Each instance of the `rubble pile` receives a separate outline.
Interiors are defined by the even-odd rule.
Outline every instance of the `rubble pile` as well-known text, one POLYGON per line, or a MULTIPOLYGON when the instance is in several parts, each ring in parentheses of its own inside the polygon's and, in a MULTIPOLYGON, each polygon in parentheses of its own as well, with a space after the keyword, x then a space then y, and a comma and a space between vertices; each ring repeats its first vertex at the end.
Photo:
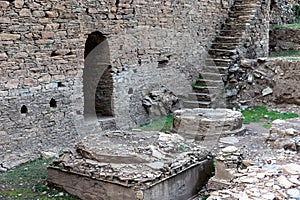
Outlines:
POLYGON ((230 185, 230 181, 235 177, 234 175, 237 171, 238 168, 241 164, 242 154, 240 149, 234 146, 229 146, 224 148, 223 148, 220 153, 219 152, 215 159, 216 160, 215 175, 215 176, 210 179, 208 183, 208 189, 210 190, 214 190, 223 189, 229 186, 230 185))
POLYGON ((275 155, 262 161, 261 164, 255 165, 251 165, 251 163, 244 161, 246 165, 250 164, 247 168, 243 169, 239 168, 236 174, 234 174, 235 178, 226 189, 210 192, 208 200, 231 199, 254 200, 282 200, 286 199, 293 200, 300 200, 300 155, 293 151, 285 150, 281 149, 276 151, 275 155))
POLYGON ((75 150, 71 151, 65 151, 53 164, 50 168, 54 168, 73 173, 89 177, 93 179, 104 180, 128 187, 146 188, 165 178, 172 176, 198 164, 209 157, 209 152, 196 142, 187 142, 184 138, 177 134, 168 134, 160 132, 142 132, 134 131, 130 132, 116 131, 90 135, 85 137, 81 142, 76 145, 75 150))
POLYGON ((267 140, 271 147, 279 149, 287 149, 299 152, 300 150, 300 118, 296 118, 298 119, 278 120, 274 120, 272 123, 272 128, 270 129, 270 133, 268 138, 267 140))

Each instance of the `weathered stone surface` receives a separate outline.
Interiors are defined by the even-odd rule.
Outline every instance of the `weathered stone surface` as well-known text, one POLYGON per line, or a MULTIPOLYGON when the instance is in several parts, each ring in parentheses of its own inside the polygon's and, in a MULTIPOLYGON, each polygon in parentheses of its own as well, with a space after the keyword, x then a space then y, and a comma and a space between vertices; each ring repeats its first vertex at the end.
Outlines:
POLYGON ((242 124, 242 117, 241 113, 237 111, 233 111, 229 109, 213 109, 198 108, 194 109, 188 109, 178 110, 174 112, 173 130, 184 137, 200 140, 208 139, 211 137, 217 139, 221 136, 228 135, 241 134, 244 132, 244 128, 242 124))
POLYGON ((278 120, 280 119, 272 121, 272 126, 269 133, 268 141, 272 147, 282 149, 280 148, 287 149, 294 151, 299 151, 300 149, 298 143, 298 139, 300 135, 300 118, 295 118, 297 119, 278 120))
POLYGON ((208 178, 202 174, 211 171, 211 163, 207 159, 208 152, 202 149, 200 143, 189 143, 177 134, 168 134, 157 132, 128 132, 116 131, 114 132, 106 132, 99 134, 86 136, 81 143, 78 143, 73 151, 66 152, 54 161, 54 165, 48 168, 48 182, 62 187, 69 192, 82 198, 97 199, 104 197, 107 199, 119 199, 121 195, 123 199, 137 199, 135 191, 142 191, 144 199, 173 199, 177 200, 191 198, 197 191, 197 186, 202 185, 203 181, 208 178), (154 150, 161 152, 164 156, 159 158, 152 154, 154 150), (186 150, 182 151, 179 145, 184 145, 186 150), (152 144, 160 144, 159 150, 156 146, 152 144))
POLYGON ((153 119, 161 117, 168 115, 172 113, 180 107, 178 97, 171 91, 167 88, 163 86, 160 90, 155 91, 151 91, 148 95, 143 98, 143 105, 147 110, 149 114, 153 119))

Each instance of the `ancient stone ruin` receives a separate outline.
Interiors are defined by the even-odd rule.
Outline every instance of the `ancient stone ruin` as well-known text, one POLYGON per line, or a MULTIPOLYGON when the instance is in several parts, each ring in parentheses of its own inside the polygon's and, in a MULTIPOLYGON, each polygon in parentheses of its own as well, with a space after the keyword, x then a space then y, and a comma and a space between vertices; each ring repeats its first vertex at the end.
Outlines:
MULTIPOLYGON (((197 193, 211 174, 212 160, 212 150, 220 137, 240 135, 244 133, 241 114, 228 108, 243 109, 257 102, 293 103, 300 105, 299 89, 294 87, 299 80, 299 61, 284 61, 268 59, 269 51, 275 52, 293 48, 300 50, 299 37, 290 39, 300 31, 270 30, 270 26, 285 23, 294 18, 290 0, 203 0, 199 1, 183 0, 166 1, 120 0, 88 1, 0 0, 0 39, 1 43, 0 60, 0 170, 5 171, 20 164, 38 158, 44 150, 61 154, 48 169, 48 181, 83 199, 165 199, 188 199, 197 193), (170 114, 175 115, 171 133, 140 131, 137 127, 170 114)), ((270 132, 269 145, 276 146, 278 140, 294 141, 294 145, 286 144, 291 149, 299 151, 298 138, 288 138, 274 129, 270 132)), ((239 157, 239 149, 231 148, 218 155, 218 166, 230 164, 236 167, 236 159, 231 160, 226 158, 239 157)), ((225 173, 219 171, 214 178, 221 179, 225 173)), ((232 174, 228 172, 229 180, 232 174)))
POLYGON ((77 144, 73 151, 66 152, 48 168, 48 182, 55 185, 63 188, 67 191, 83 199, 135 199, 139 200, 144 199, 187 199, 195 195, 208 179, 213 169, 210 152, 206 149, 198 142, 190 142, 178 134, 168 134, 160 132, 143 132, 116 131, 112 132, 105 132, 95 135, 91 135, 83 139, 81 143, 77 144))

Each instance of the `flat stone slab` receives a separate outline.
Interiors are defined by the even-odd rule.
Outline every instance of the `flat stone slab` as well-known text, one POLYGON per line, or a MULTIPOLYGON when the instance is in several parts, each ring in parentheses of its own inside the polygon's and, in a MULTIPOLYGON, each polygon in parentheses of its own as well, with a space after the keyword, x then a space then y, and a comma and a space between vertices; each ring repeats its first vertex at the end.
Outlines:
POLYGON ((67 151, 58 158, 48 169, 48 182, 62 188, 71 193, 83 199, 171 199, 178 200, 183 199, 187 199, 195 195, 208 179, 212 168, 209 152, 199 142, 191 142, 177 134, 169 134, 158 132, 135 132, 111 131, 86 136, 81 142, 76 145, 74 150, 67 151))
POLYGON ((175 111, 174 115, 174 119, 173 126, 172 130, 186 138, 189 138, 197 140, 202 140, 210 138, 217 138, 221 136, 227 136, 240 135, 244 133, 244 127, 242 123, 242 116, 241 112, 228 109, 220 109, 198 108, 193 109, 187 109, 179 110, 175 111))

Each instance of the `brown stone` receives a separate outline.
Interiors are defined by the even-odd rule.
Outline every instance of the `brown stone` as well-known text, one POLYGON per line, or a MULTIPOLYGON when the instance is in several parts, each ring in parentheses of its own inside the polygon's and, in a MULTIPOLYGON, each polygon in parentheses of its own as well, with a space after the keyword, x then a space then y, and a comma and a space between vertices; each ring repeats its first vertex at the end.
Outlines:
POLYGON ((46 16, 49 18, 57 18, 59 15, 57 12, 53 11, 46 11, 46 16))
POLYGON ((54 32, 46 31, 44 32, 42 32, 42 38, 45 39, 52 39, 54 36, 54 32))
POLYGON ((39 17, 37 18, 41 17, 44 17, 45 15, 44 11, 36 10, 32 12, 32 15, 35 17, 39 17))
POLYGON ((37 82, 35 79, 31 78, 24 78, 23 83, 25 86, 35 85, 37 82))
POLYGON ((28 57, 28 54, 25 52, 19 52, 17 53, 12 57, 17 58, 24 58, 28 57))
POLYGON ((1 33, 0 35, 0 39, 4 41, 17 40, 21 38, 20 34, 13 34, 1 33))
POLYGON ((22 17, 27 17, 31 16, 31 12, 30 9, 22 9, 19 14, 21 18, 22 17))
POLYGON ((50 82, 51 78, 51 76, 47 74, 42 76, 37 80, 41 83, 46 83, 50 82))
POLYGON ((9 2, 7 1, 0 1, 0 7, 4 10, 8 8, 9 4, 9 2))
POLYGON ((22 8, 24 4, 24 0, 15 0, 14 3, 15 7, 18 8, 22 8))
POLYGON ((10 18, 6 17, 0 17, 0 23, 3 24, 7 24, 11 23, 11 22, 10 18))
POLYGON ((54 75, 53 78, 55 80, 61 80, 65 79, 65 75, 61 74, 62 75, 54 75))
POLYGON ((19 80, 17 79, 11 79, 6 83, 5 87, 9 89, 17 88, 19 84, 19 80))
POLYGON ((0 60, 6 60, 7 58, 8 57, 6 53, 0 53, 0 60))

